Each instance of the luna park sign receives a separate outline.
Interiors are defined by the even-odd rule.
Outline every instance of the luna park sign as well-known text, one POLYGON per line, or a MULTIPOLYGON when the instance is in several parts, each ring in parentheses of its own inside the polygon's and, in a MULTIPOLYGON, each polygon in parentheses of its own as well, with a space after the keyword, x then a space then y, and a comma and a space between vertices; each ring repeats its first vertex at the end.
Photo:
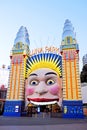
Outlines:
POLYGON ((41 53, 52 53, 59 54, 60 52, 59 53, 59 48, 52 46, 50 47, 46 46, 42 48, 37 48, 33 50, 30 51, 30 56, 41 53))

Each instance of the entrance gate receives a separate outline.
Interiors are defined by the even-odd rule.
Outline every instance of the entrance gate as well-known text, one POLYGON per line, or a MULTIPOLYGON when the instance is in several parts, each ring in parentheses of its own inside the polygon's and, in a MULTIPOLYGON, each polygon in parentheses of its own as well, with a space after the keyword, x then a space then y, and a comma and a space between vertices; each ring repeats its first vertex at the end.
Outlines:
POLYGON ((59 104, 42 105, 39 105, 39 106, 31 104, 28 104, 27 109, 27 116, 32 117, 38 118, 37 117, 41 118, 39 117, 43 118, 47 118, 54 117, 58 118, 62 117, 62 109, 57 105, 59 104))

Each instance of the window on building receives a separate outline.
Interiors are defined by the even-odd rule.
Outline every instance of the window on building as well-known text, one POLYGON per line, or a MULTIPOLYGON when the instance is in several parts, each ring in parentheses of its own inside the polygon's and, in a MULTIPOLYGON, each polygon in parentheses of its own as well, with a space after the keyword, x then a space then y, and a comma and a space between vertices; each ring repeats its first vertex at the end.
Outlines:
POLYGON ((71 44, 70 43, 70 37, 67 37, 67 43, 71 44))
POLYGON ((20 43, 18 43, 18 49, 20 49, 20 43))

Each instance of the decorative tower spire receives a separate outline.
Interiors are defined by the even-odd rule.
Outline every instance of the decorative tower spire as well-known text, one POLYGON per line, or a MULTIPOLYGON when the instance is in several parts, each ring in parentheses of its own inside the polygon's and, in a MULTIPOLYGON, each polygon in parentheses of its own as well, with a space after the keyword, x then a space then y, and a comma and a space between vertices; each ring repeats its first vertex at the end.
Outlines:
POLYGON ((19 30, 15 39, 14 44, 16 44, 22 42, 24 44, 25 44, 29 46, 30 44, 28 31, 27 31, 26 27, 22 26, 21 26, 19 30))
POLYGON ((64 24, 64 26, 62 36, 62 43, 60 44, 65 45, 66 45, 70 46, 68 45, 72 46, 69 44, 77 44, 75 45, 77 50, 79 50, 79 48, 78 44, 75 43, 77 43, 76 38, 76 32, 75 34, 74 29, 71 22, 67 19, 64 24))
POLYGON ((10 72, 8 88, 6 101, 5 105, 4 114, 6 116, 21 116, 21 112, 22 112, 25 106, 25 88, 24 88, 26 69, 26 61, 29 55, 29 46, 30 44, 28 32, 26 28, 26 27, 21 26, 18 32, 15 40, 14 43, 11 53, 10 57, 11 59, 10 72))
POLYGON ((29 46, 30 44, 28 31, 27 31, 26 27, 22 26, 21 26, 18 32, 14 41, 14 45, 11 52, 11 55, 17 53, 23 52, 24 55, 29 55, 29 46))
POLYGON ((82 100, 81 91, 80 81, 79 68, 79 47, 76 41, 74 30, 74 28, 72 26, 71 22, 67 19, 65 22, 63 30, 62 39, 60 50, 60 51, 62 55, 62 76, 63 92, 63 117, 66 118, 83 118, 82 100))
POLYGON ((64 24, 63 32, 62 36, 62 40, 63 40, 67 37, 72 37, 72 39, 75 39, 75 36, 74 29, 71 22, 67 19, 64 24))

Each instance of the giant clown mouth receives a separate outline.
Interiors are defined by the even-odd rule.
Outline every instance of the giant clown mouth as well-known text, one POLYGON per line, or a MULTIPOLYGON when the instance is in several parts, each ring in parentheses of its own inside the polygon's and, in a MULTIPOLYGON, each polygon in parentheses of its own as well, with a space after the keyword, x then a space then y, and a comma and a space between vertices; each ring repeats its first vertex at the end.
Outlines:
POLYGON ((27 98, 28 101, 39 102, 48 102, 55 101, 59 101, 59 99, 58 98, 54 99, 41 98, 27 98))

